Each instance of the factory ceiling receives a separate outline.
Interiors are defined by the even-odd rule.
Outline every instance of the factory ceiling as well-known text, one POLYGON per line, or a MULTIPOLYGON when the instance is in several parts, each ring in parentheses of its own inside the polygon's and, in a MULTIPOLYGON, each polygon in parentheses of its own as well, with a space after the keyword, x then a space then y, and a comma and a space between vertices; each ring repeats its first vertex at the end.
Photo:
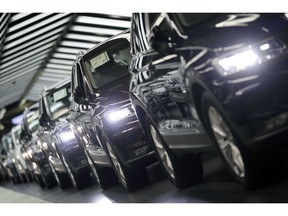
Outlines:
POLYGON ((7 124, 7 120, 20 111, 28 103, 32 103, 37 101, 44 87, 48 87, 70 76, 73 61, 79 51, 88 49, 116 34, 130 27, 130 22, 131 14, 127 13, 112 14, 90 13, 2 13, 0 16, 0 124, 7 124))

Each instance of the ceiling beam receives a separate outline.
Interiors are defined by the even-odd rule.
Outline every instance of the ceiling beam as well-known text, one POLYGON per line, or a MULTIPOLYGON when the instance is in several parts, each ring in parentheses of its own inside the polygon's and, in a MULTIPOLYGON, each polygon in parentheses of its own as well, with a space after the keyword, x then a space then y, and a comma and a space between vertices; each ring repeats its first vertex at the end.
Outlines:
POLYGON ((78 17, 77 16, 76 14, 71 14, 70 20, 69 21, 64 29, 56 42, 51 50, 48 54, 44 61, 43 62, 41 66, 36 73, 32 79, 28 86, 25 90, 21 96, 21 98, 26 98, 24 97, 28 94, 34 83, 41 74, 46 65, 49 61, 52 56, 61 42, 62 40, 65 36, 73 24, 74 20, 78 17))

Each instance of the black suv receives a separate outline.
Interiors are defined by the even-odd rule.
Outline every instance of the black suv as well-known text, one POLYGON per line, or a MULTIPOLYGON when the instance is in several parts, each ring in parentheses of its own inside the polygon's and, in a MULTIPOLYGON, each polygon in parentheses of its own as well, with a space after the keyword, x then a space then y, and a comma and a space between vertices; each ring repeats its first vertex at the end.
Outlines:
MULTIPOLYGON (((122 185, 129 191, 134 190, 148 183, 149 177, 146 167, 155 161, 153 152, 140 126, 131 103, 129 95, 129 81, 130 75, 128 69, 130 58, 130 44, 129 40, 130 36, 129 31, 126 31, 121 34, 113 37, 82 54, 79 55, 74 65, 74 75, 72 79, 75 80, 72 94, 75 102, 81 105, 83 111, 84 106, 91 106, 90 112, 93 132, 92 135, 96 137, 96 141, 83 140, 84 148, 87 155, 94 174, 97 176, 100 186, 113 177, 107 169, 112 166, 122 185)), ((74 129, 85 127, 77 127, 77 121, 74 121, 74 129)), ((78 109, 73 111, 78 113, 82 111, 78 109)), ((81 134, 81 131, 75 133, 81 134)))
POLYGON ((21 182, 22 182, 22 178, 18 168, 17 165, 15 157, 13 153, 15 149, 14 143, 13 143, 11 131, 6 134, 3 135, 1 140, 3 147, 3 154, 2 159, 3 161, 1 167, 2 168, 4 169, 4 173, 7 173, 8 175, 9 180, 11 180, 13 184, 17 184, 21 182))
MULTIPOLYGON (((238 182, 249 188, 258 187, 278 177, 281 172, 280 154, 287 141, 288 105, 287 93, 288 87, 288 65, 287 61, 288 23, 288 14, 156 14, 134 14, 132 24, 132 50, 133 54, 131 70, 134 74, 131 84, 132 100, 141 123, 146 124, 148 134, 153 138, 158 153, 168 156, 171 166, 170 178, 175 182, 185 178, 179 171, 184 169, 175 153, 174 149, 183 149, 183 143, 167 138, 167 131, 172 131, 180 135, 179 131, 186 127, 196 135, 201 134, 205 136, 204 129, 199 130, 198 126, 204 126, 207 134, 216 145, 225 163, 238 182), (187 117, 196 119, 196 123, 183 125, 184 121, 187 117), (171 78, 172 73, 176 75, 177 79, 171 78), (178 112, 172 107, 179 107, 178 112)), ((196 150, 205 144, 192 135, 191 139, 186 140, 186 144, 190 142, 190 147, 196 150)), ((162 162, 167 167, 168 163, 162 162)))
POLYGON ((71 129, 69 121, 70 121, 70 116, 69 114, 71 102, 71 77, 59 83, 44 91, 40 101, 40 125, 46 129, 42 133, 41 137, 42 141, 41 146, 44 153, 49 162, 51 168, 55 178, 60 188, 64 189, 69 186, 69 182, 67 180, 67 175, 76 189, 81 189, 91 184, 90 171, 86 157, 83 150, 79 146, 71 129))
POLYGON ((39 119, 38 121, 39 115, 39 105, 40 104, 36 103, 28 107, 26 107, 23 113, 23 118, 21 124, 21 131, 20 135, 21 145, 22 143, 21 151, 23 159, 24 159, 29 171, 31 174, 34 180, 36 180, 33 170, 33 155, 32 151, 33 147, 31 146, 37 145, 38 137, 37 135, 38 131, 39 119))
MULTIPOLYGON (((183 81, 178 71, 181 60, 178 55, 172 53, 161 53, 154 50, 148 42, 147 34, 153 36, 149 29, 146 17, 157 19, 160 14, 133 14, 132 18, 131 35, 131 50, 132 56, 130 66, 130 70, 132 77, 130 84, 131 99, 138 118, 153 146, 160 163, 164 169, 171 183, 180 188, 187 187, 200 181, 203 176, 202 162, 199 156, 200 153, 214 150, 212 143, 207 135, 196 111, 194 107, 189 107, 189 100, 186 92, 183 86, 183 81)), ((164 38, 165 34, 160 36, 164 38)), ((164 19, 165 17, 159 16, 164 19)), ((162 41, 162 38, 158 40, 162 41)))

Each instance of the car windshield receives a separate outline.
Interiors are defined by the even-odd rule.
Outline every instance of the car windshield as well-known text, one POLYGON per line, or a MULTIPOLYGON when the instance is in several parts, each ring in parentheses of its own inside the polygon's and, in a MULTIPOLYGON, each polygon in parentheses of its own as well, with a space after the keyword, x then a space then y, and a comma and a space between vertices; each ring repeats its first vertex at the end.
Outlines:
POLYGON ((125 39, 118 39, 105 46, 105 48, 100 49, 96 49, 92 51, 84 57, 84 64, 90 80, 94 88, 97 89, 101 88, 129 74, 128 67, 130 59, 130 43, 125 39))
POLYGON ((67 85, 61 88, 59 88, 54 91, 50 92, 47 96, 47 101, 50 112, 52 115, 52 119, 57 119, 65 115, 69 112, 69 109, 71 101, 71 96, 70 98, 71 92, 71 86, 69 82, 69 85, 67 85))
POLYGON ((196 25, 201 23, 203 21, 209 18, 210 18, 216 14, 200 13, 176 13, 176 15, 181 24, 184 28, 188 28, 196 25))

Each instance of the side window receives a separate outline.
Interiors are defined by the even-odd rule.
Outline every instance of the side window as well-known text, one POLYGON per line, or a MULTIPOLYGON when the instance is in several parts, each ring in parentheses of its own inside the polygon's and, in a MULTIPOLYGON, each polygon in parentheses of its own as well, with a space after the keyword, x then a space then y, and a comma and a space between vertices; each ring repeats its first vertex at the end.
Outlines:
POLYGON ((38 99, 39 103, 39 115, 43 114, 43 107, 42 103, 41 96, 39 96, 39 101, 38 99))
POLYGON ((75 64, 73 64, 72 69, 71 85, 72 93, 75 89, 77 84, 75 78, 76 71, 75 70, 75 64))

